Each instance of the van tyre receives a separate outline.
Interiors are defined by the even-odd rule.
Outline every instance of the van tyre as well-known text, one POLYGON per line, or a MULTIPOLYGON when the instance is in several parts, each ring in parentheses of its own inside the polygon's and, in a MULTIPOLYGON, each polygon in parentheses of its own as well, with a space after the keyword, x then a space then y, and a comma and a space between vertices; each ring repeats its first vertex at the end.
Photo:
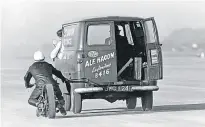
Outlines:
POLYGON ((70 92, 71 98, 71 109, 74 114, 75 112, 74 108, 75 110, 74 106, 75 107, 76 104, 74 104, 78 102, 80 104, 79 108, 80 107, 81 110, 82 108, 82 99, 80 94, 80 98, 81 99, 76 99, 79 98, 79 97, 76 97, 77 92, 76 94, 75 90, 77 88, 84 88, 85 86, 85 84, 83 83, 71 83, 71 88, 70 92), (73 100, 79 100, 77 102, 73 100))
POLYGON ((73 113, 76 114, 81 112, 82 108, 82 101, 81 94, 75 93, 73 93, 74 97, 73 98, 73 113))
POLYGON ((144 92, 143 96, 141 97, 142 107, 143 111, 148 111, 152 110, 153 104, 153 92, 151 91, 146 91, 148 92, 144 92))
POLYGON ((136 108, 137 98, 135 97, 131 97, 127 99, 126 98, 126 103, 127 109, 135 109, 136 108))
POLYGON ((65 93, 64 92, 63 97, 65 101, 65 103, 64 107, 66 111, 70 111, 71 107, 71 97, 69 93, 65 93))

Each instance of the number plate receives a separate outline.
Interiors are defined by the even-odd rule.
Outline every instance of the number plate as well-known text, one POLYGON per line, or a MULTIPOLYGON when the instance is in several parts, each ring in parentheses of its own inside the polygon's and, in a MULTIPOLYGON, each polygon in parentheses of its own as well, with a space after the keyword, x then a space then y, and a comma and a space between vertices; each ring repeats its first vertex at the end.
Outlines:
POLYGON ((107 91, 114 91, 119 92, 117 91, 122 92, 126 92, 131 91, 131 86, 108 86, 107 88, 106 86, 104 90, 107 91))

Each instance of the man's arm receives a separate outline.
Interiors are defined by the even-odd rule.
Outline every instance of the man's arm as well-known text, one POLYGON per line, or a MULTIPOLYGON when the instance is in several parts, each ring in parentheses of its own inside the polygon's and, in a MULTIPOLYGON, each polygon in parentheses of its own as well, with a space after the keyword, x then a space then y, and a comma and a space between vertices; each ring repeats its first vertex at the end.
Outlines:
POLYGON ((51 59, 52 59, 56 58, 61 48, 61 43, 63 42, 59 41, 56 46, 52 51, 50 54, 51 59))
POLYGON ((24 76, 25 86, 27 88, 29 88, 30 84, 29 86, 30 82, 31 78, 32 78, 32 73, 31 75, 30 71, 27 71, 26 75, 24 76))
POLYGON ((51 65, 52 67, 52 73, 56 76, 62 80, 62 82, 65 82, 66 78, 62 75, 61 71, 58 70, 51 65))

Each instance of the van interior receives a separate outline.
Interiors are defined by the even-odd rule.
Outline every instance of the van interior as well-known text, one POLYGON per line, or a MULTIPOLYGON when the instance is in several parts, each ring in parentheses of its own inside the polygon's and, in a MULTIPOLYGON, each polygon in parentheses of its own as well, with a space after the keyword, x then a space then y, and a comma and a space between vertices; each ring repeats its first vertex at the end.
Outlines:
POLYGON ((145 78, 144 74, 144 70, 142 65, 147 62, 146 51, 144 37, 145 37, 144 34, 142 23, 138 21, 133 21, 129 22, 115 22, 115 35, 117 54, 117 65, 118 77, 118 81, 123 80, 142 80, 145 78), (136 75, 138 72, 138 77, 136 77, 136 75), (119 33, 118 31, 119 29, 119 33))

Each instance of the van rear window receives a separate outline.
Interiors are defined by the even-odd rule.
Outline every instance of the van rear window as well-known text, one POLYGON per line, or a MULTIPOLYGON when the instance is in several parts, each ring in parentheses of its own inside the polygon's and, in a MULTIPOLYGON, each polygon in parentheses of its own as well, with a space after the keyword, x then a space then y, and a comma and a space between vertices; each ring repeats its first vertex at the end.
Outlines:
POLYGON ((77 24, 73 24, 65 26, 63 28, 63 43, 64 47, 73 47, 74 45, 74 40, 73 42, 74 38, 75 32, 77 24))
POLYGON ((90 45, 109 45, 111 44, 110 29, 110 24, 99 24, 95 25, 90 25, 88 26, 87 39, 87 44, 90 45))

